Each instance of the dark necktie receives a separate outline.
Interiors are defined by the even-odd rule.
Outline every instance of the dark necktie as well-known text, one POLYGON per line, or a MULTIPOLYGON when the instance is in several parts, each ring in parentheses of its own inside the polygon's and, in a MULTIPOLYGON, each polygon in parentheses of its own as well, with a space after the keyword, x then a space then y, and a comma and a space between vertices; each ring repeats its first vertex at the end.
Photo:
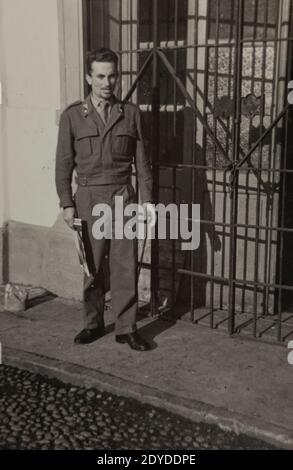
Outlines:
POLYGON ((110 105, 107 101, 104 106, 103 111, 104 122, 107 123, 109 117, 109 113, 110 105))

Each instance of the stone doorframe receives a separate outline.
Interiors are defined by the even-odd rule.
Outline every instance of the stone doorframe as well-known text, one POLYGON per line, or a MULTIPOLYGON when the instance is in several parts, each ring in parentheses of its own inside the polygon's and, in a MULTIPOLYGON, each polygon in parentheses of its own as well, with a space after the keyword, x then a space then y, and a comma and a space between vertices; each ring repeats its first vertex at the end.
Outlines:
POLYGON ((60 73, 60 94, 61 98, 60 107, 62 109, 71 103, 79 99, 83 99, 84 93, 83 52, 83 33, 82 10, 82 0, 57 0, 58 8, 58 17, 59 39, 60 49, 59 47, 60 73))

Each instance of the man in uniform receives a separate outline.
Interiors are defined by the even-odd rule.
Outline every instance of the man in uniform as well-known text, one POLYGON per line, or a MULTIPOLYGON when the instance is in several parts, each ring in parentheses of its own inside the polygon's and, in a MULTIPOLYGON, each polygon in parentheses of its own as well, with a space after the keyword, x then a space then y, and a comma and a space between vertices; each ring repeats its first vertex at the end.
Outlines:
POLYGON ((105 254, 109 248, 110 276, 112 307, 115 318, 115 338, 118 343, 126 343, 133 349, 143 351, 149 349, 149 345, 136 331, 137 297, 137 261, 136 241, 125 238, 119 239, 97 239, 93 235, 92 228, 96 219, 93 214, 93 207, 98 204, 107 204, 113 209, 115 195, 123 197, 123 205, 135 202, 135 192, 131 182, 132 163, 134 159, 141 196, 141 201, 144 205, 147 217, 154 217, 154 211, 152 203, 152 177, 149 160, 145 150, 145 140, 140 111, 134 104, 120 102, 115 96, 114 91, 118 76, 118 57, 112 50, 103 48, 92 52, 88 55, 86 79, 91 88, 91 94, 83 101, 78 101, 67 107, 61 115, 56 156, 56 186, 65 222, 72 228, 75 215, 83 220, 87 227, 87 240, 90 250, 88 260, 92 276, 91 281, 85 278, 84 287, 84 310, 85 327, 74 339, 75 343, 88 344, 105 334, 104 323, 104 312, 105 290, 104 262, 105 254), (73 197, 71 186, 72 176, 74 168, 76 172, 77 191, 73 197))

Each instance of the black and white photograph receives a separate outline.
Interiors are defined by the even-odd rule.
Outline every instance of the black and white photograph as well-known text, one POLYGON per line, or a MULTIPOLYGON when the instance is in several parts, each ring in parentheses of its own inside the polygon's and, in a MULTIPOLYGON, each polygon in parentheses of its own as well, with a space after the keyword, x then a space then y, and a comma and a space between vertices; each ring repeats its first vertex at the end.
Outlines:
POLYGON ((32 466, 46 460, 49 469, 58 462, 64 468, 95 468, 100 465, 124 468, 145 465, 198 465, 229 461, 244 466, 270 462, 278 449, 285 458, 293 447, 293 0, 0 0, 0 449, 11 464, 32 466))

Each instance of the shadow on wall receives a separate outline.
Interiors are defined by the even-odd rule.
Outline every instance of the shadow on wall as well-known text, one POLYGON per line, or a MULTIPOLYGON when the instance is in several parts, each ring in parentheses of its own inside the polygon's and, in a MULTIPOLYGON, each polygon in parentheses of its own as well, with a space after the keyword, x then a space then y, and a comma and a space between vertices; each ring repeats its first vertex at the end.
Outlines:
MULTIPOLYGON (((166 204, 173 202, 177 204, 200 204, 200 218, 212 222, 213 217, 210 193, 208 189, 207 170, 198 168, 192 176, 192 168, 172 168, 169 164, 193 164, 193 145, 196 145, 194 159, 195 164, 201 166, 207 165, 205 153, 201 147, 194 143, 194 114, 190 107, 185 107, 182 111, 178 112, 176 118, 176 136, 172 135, 172 128, 170 124, 168 115, 161 118, 161 157, 159 202, 166 204)), ((221 247, 221 242, 217 233, 213 233, 213 226, 209 224, 201 224, 200 243, 199 248, 194 251, 182 251, 179 241, 159 240, 159 302, 169 305, 175 300, 177 315, 189 308, 191 287, 191 283, 193 279, 195 296, 195 308, 205 306, 207 301, 206 295, 207 287, 207 280, 177 273, 179 268, 191 270, 191 258, 193 255, 193 270, 206 275, 208 269, 208 239, 213 251, 219 251, 221 247), (174 285, 172 281, 172 252, 175 248, 175 262, 174 285)))

